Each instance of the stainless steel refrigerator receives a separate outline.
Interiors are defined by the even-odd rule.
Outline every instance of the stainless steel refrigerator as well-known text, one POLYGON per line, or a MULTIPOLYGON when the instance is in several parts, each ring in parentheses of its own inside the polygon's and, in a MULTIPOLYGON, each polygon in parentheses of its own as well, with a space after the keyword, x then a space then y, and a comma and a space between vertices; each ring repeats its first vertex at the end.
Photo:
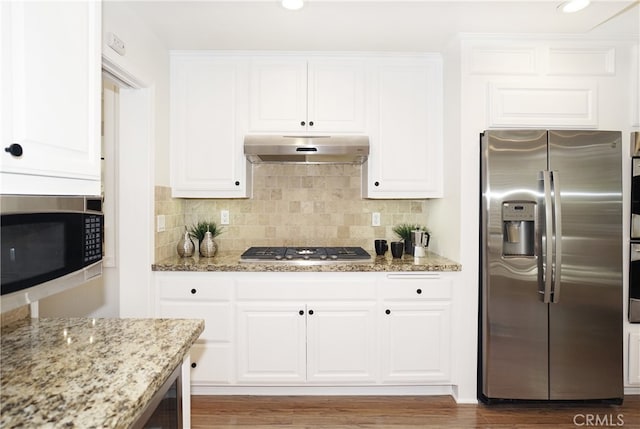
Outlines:
POLYGON ((478 397, 484 402, 504 400, 607 400, 621 403, 623 395, 623 319, 621 133, 608 131, 489 130, 481 134, 480 282, 479 367, 478 397))

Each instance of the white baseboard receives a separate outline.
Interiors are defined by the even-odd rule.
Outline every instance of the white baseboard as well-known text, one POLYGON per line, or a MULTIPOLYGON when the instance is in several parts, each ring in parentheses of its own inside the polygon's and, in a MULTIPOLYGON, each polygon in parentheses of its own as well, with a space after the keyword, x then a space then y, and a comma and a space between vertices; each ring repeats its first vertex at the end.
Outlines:
POLYGON ((454 397, 452 385, 422 386, 345 386, 341 387, 329 386, 208 386, 202 386, 192 385, 191 390, 192 395, 245 395, 268 396, 288 396, 292 395, 307 396, 363 396, 367 395, 376 396, 435 396, 448 395, 454 397))

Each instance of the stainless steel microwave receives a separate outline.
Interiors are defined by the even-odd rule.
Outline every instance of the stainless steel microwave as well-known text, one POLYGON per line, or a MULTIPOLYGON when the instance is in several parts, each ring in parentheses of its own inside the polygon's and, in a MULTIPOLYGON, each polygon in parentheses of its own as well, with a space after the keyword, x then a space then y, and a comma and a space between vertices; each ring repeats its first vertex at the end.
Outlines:
POLYGON ((44 196, 22 195, 0 195, 0 264, 0 278, 1 306, 3 312, 79 285, 94 277, 101 275, 102 270, 104 217, 102 211, 102 201, 101 197, 81 196, 44 196))

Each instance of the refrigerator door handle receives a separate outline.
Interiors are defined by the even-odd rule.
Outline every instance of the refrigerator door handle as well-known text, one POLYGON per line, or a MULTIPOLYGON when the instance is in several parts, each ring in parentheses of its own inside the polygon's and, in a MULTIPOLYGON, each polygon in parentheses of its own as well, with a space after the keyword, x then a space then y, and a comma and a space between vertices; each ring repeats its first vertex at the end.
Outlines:
POLYGON ((553 254, 553 230, 552 226, 553 218, 553 203, 551 193, 551 183, 552 179, 550 171, 542 171, 544 199, 544 207, 545 227, 543 232, 545 241, 543 248, 543 277, 542 277, 544 285, 543 300, 544 303, 551 303, 552 285, 553 278, 552 274, 553 254))
POLYGON ((561 213, 560 188, 560 181, 558 171, 551 171, 553 199, 553 226, 554 262, 552 273, 552 282, 553 286, 552 293, 552 303, 558 303, 560 298, 561 278, 562 256, 562 236, 561 213))

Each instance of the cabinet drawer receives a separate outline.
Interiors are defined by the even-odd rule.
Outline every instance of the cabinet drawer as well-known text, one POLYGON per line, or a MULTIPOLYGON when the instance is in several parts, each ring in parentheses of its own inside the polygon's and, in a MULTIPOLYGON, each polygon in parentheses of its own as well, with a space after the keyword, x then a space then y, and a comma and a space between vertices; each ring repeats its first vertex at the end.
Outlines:
POLYGON ((451 280, 442 278, 436 274, 416 274, 408 273, 406 274, 391 274, 382 282, 380 290, 380 297, 384 300, 403 300, 410 299, 431 300, 435 299, 440 300, 451 300, 452 290, 451 280))
POLYGON ((317 300, 331 301, 336 300, 376 300, 376 291, 374 282, 366 281, 348 281, 331 279, 325 281, 307 280, 293 281, 289 280, 265 281, 238 281, 237 298, 241 300, 275 300, 279 301, 288 300, 300 301, 317 300))
POLYGON ((231 300, 232 294, 232 286, 228 281, 198 278, 189 278, 185 275, 178 277, 160 278, 157 282, 161 299, 169 299, 192 300, 199 301, 203 300, 214 301, 227 301, 231 300))

